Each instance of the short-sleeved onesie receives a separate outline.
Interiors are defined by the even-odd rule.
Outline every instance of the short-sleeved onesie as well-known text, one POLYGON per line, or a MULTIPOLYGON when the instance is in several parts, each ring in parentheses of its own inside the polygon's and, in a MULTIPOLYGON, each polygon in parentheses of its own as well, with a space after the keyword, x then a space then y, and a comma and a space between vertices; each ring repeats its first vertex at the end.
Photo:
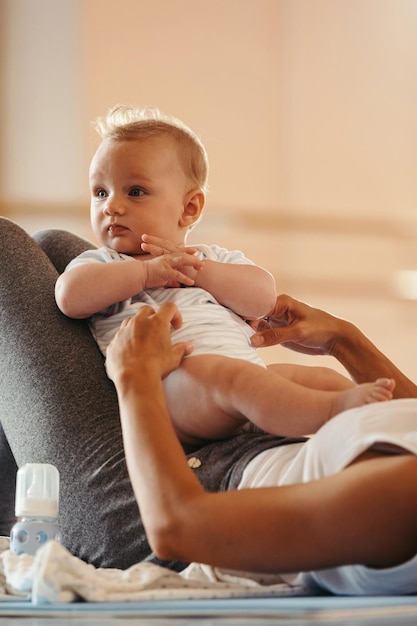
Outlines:
MULTIPOLYGON (((165 301, 172 301, 178 306, 183 318, 182 328, 172 330, 172 342, 191 341, 194 345, 193 356, 200 354, 211 354, 215 353, 246 360, 264 366, 264 364, 250 343, 250 338, 254 331, 245 320, 228 308, 220 304, 210 292, 197 287, 188 288, 159 288, 145 289, 127 300, 116 303, 93 315, 90 320, 90 327, 102 353, 105 354, 108 346, 125 318, 133 317, 145 303, 157 310, 165 301)), ((238 250, 230 251, 215 245, 199 245, 194 247, 198 249, 197 256, 202 260, 214 260, 222 263, 253 264, 238 250)), ((117 252, 109 248, 103 247, 97 250, 90 250, 79 255, 68 265, 67 270, 82 263, 132 262, 131 257, 117 252)))

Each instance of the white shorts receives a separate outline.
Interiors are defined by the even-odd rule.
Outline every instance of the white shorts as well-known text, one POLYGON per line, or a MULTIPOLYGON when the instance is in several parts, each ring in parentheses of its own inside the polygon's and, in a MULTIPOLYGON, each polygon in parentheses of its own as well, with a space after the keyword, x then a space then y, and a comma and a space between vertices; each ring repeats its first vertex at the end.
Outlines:
MULTIPOLYGON (((312 481, 338 472, 348 465, 363 452, 371 448, 392 453, 399 451, 417 455, 417 399, 403 399, 371 404, 343 412, 324 425, 308 442, 275 448, 262 452, 249 463, 243 474, 239 489, 277 486, 312 481)), ((386 569, 372 569, 360 565, 348 566, 299 574, 283 577, 293 584, 302 584, 309 587, 317 586, 337 595, 389 595, 417 593, 417 556, 407 562, 397 567, 386 569)))

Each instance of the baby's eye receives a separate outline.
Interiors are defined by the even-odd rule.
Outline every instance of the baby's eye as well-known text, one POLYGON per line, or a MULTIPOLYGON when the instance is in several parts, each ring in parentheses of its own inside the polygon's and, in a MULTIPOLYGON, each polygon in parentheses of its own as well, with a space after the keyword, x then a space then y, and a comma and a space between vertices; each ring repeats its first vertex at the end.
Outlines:
POLYGON ((103 189, 98 189, 96 192, 96 196, 99 198, 103 198, 107 197, 107 192, 103 189))
POLYGON ((130 190, 129 195, 136 197, 140 197, 141 196, 145 193, 141 188, 135 187, 130 190))

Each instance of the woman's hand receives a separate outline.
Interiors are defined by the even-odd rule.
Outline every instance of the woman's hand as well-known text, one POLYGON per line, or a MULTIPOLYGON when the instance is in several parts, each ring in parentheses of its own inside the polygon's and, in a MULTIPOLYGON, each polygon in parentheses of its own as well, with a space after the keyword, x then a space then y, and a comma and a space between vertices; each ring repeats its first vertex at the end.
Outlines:
POLYGON ((251 338, 252 345, 259 347, 269 346, 279 344, 298 352, 314 355, 331 355, 335 344, 340 336, 345 321, 335 317, 324 311, 314 308, 287 295, 282 294, 277 297, 274 308, 266 320, 262 320, 252 323, 253 328, 257 331, 251 338))
POLYGON ((394 398, 417 397, 417 386, 408 378, 353 324, 319 309, 314 308, 287 295, 278 295, 274 308, 267 320, 251 324, 257 331, 250 340, 255 347, 268 346, 279 344, 298 352, 311 355, 330 355, 337 359, 356 383, 361 383, 384 377, 396 380, 394 398))
POLYGON ((147 376, 157 376, 162 379, 179 366, 184 357, 190 354, 193 348, 192 343, 182 342, 172 345, 171 340, 171 328, 180 328, 182 324, 182 318, 177 306, 170 301, 162 305, 158 312, 148 305, 144 305, 135 317, 124 320, 117 334, 108 347, 106 358, 106 366, 108 375, 115 383, 126 378, 134 378, 140 384, 146 385, 147 376))

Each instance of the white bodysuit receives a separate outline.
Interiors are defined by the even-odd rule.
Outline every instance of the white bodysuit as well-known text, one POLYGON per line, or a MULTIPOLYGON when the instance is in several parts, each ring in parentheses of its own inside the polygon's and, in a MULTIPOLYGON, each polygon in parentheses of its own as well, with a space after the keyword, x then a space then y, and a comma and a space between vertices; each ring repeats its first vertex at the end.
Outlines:
MULTIPOLYGON (((125 318, 133 317, 145 303, 157 310, 165 301, 172 301, 178 306, 183 318, 182 328, 172 330, 172 343, 191 341, 194 345, 192 356, 203 354, 211 354, 215 353, 246 360, 265 366, 250 342, 250 338, 254 331, 243 319, 231 310, 218 303, 216 299, 206 290, 196 287, 187 288, 155 288, 143 290, 128 300, 116 303, 93 315, 89 320, 91 329, 101 351, 105 355, 108 346, 125 318)), ((202 260, 208 259, 224 263, 245 264, 254 264, 238 250, 230 251, 215 245, 192 246, 198 249, 197 256, 202 260)), ((65 269, 69 269, 81 263, 131 262, 131 257, 117 252, 109 248, 103 247, 96 250, 89 250, 76 257, 65 269)))

